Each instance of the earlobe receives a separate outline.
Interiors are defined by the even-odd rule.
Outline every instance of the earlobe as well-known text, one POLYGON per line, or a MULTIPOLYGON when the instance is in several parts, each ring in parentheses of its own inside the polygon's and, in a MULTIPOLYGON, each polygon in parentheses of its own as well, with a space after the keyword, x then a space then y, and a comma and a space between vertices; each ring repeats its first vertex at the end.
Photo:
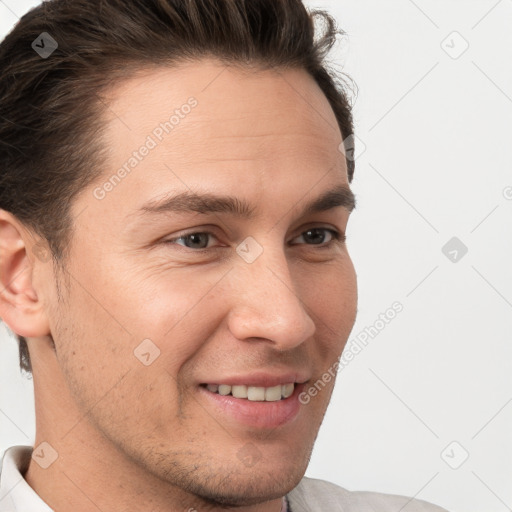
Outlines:
POLYGON ((44 263, 28 256, 28 249, 33 239, 28 230, 21 224, 19 220, 10 213, 0 209, 0 317, 4 322, 15 334, 26 337, 39 337, 49 334, 49 326, 43 304, 34 287, 33 279, 35 265, 44 263))

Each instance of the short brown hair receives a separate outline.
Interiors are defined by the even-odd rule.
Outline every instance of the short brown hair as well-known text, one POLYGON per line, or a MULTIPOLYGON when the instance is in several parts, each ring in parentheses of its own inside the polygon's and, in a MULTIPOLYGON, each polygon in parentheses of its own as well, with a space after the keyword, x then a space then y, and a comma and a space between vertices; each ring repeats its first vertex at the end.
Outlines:
MULTIPOLYGON (((106 107, 99 97, 102 91, 144 67, 166 65, 213 56, 227 63, 241 64, 248 63, 271 67, 304 69, 313 77, 329 101, 344 139, 353 134, 351 106, 341 74, 336 75, 325 65, 325 57, 342 31, 338 29, 334 19, 324 11, 308 11, 300 0, 50 0, 27 12, 0 45, 0 208, 10 212, 47 242, 50 255, 56 264, 63 265, 73 228, 69 210, 74 197, 101 174, 106 149, 101 144, 101 114, 106 107), (59 45, 51 55, 39 55, 33 45, 47 36, 42 33, 49 34, 59 45), (323 26, 321 35, 316 34, 319 23, 323 26)), ((31 366, 26 340, 18 335, 21 369, 30 372, 31 366)), ((354 161, 347 158, 349 182, 353 177, 354 161)))

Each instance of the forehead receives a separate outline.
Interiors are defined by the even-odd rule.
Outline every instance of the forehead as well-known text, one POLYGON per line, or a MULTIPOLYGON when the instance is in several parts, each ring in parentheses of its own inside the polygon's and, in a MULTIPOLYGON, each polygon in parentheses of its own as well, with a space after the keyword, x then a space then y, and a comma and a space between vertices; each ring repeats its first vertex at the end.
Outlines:
POLYGON ((200 145, 214 138, 215 145, 222 145, 222 138, 237 137, 241 143, 254 141, 243 141, 244 136, 250 138, 276 135, 285 136, 304 135, 313 140, 317 137, 327 138, 337 146, 341 140, 341 135, 333 112, 326 98, 312 78, 302 69, 262 69, 257 67, 229 66, 217 60, 204 60, 174 66, 140 70, 132 79, 125 81, 110 91, 109 106, 105 113, 107 118, 107 135, 117 148, 122 149, 128 144, 135 145, 145 136, 152 133, 160 124, 170 120, 192 97, 198 102, 188 120, 180 119, 168 141, 172 140, 177 145, 183 143, 200 145))
POLYGON ((275 121, 274 111, 261 110, 261 106, 274 107, 279 106, 278 111, 290 109, 296 112, 302 111, 305 115, 316 113, 316 120, 336 131, 337 123, 327 100, 312 77, 303 69, 268 67, 262 67, 258 65, 228 64, 215 59, 205 59, 197 61, 183 63, 167 66, 144 67, 135 72, 131 79, 126 79, 109 89, 107 96, 109 103, 107 118, 114 120, 121 115, 129 129, 133 129, 129 121, 140 121, 141 112, 149 119, 154 114, 159 119, 167 110, 171 111, 185 99, 194 95, 202 104, 206 114, 212 114, 228 119, 230 115, 247 112, 275 121))
POLYGON ((134 211, 149 198, 160 194, 165 190, 197 189, 198 185, 213 192, 224 192, 236 195, 250 190, 254 194, 290 183, 290 176, 300 177, 306 185, 329 173, 332 184, 347 183, 345 158, 339 150, 341 136, 335 116, 326 98, 314 80, 303 70, 229 66, 213 59, 172 66, 140 70, 136 75, 111 89, 107 97, 105 142, 110 152, 104 175, 95 185, 113 182, 101 206, 134 211), (240 184, 247 186, 242 192, 240 184))

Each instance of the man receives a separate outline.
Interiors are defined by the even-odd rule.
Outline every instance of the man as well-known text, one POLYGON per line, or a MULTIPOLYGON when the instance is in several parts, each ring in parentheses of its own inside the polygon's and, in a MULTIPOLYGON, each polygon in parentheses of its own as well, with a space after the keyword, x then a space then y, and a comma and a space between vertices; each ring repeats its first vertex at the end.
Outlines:
POLYGON ((355 168, 345 155, 353 128, 348 100, 322 63, 337 34, 333 21, 327 14, 315 15, 325 22, 325 32, 315 37, 313 20, 299 0, 52 0, 29 12, 0 46, 0 162, 1 319, 19 337, 22 368, 33 373, 36 410, 36 447, 12 447, 4 455, 0 486, 0 511, 97 510, 191 511, 237 509, 244 512, 315 511, 435 511, 441 508, 404 497, 347 491, 329 483, 303 478, 334 384, 337 363, 356 318, 356 274, 344 241, 348 220, 356 202, 349 186, 355 168))

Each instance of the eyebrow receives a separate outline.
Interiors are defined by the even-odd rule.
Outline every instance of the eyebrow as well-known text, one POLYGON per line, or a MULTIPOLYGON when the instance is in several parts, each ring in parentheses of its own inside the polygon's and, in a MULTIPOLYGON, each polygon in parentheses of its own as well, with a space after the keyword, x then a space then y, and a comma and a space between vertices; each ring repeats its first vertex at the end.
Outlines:
MULTIPOLYGON (((189 191, 185 191, 178 194, 173 194, 149 201, 135 212, 141 215, 152 214, 185 213, 194 212, 202 214, 215 213, 226 213, 246 219, 254 219, 255 208, 245 201, 235 196, 217 195, 209 193, 197 193, 189 191)), ((307 203, 303 209, 302 216, 325 211, 338 207, 344 207, 350 212, 356 207, 356 197, 347 185, 339 185, 307 203)))

